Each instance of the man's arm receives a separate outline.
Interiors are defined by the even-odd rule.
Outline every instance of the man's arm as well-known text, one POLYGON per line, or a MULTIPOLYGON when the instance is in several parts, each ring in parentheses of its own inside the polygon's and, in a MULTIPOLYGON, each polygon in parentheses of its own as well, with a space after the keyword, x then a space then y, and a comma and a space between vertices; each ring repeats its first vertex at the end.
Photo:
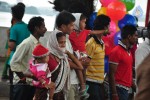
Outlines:
POLYGON ((14 51, 16 46, 16 42, 13 40, 9 40, 8 43, 8 45, 11 51, 14 51))
POLYGON ((115 79, 115 73, 117 69, 117 64, 109 63, 109 81, 110 87, 112 94, 112 99, 114 100, 118 100, 118 96, 116 88, 115 79))
POLYGON ((21 78, 25 77, 24 76, 23 72, 22 74, 24 68, 22 67, 26 67, 22 65, 22 61, 26 58, 24 58, 27 53, 29 49, 29 45, 28 47, 27 44, 23 44, 21 43, 17 48, 12 58, 10 63, 11 69, 12 71, 17 72, 17 75, 21 78))

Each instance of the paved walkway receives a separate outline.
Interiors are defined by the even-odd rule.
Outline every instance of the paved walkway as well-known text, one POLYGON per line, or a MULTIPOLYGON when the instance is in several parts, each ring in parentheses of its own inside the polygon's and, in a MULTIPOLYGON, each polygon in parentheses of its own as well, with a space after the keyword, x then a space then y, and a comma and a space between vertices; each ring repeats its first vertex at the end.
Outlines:
POLYGON ((6 80, 4 81, 1 80, 2 73, 5 61, 5 59, 0 58, 0 100, 9 100, 9 81, 6 80))

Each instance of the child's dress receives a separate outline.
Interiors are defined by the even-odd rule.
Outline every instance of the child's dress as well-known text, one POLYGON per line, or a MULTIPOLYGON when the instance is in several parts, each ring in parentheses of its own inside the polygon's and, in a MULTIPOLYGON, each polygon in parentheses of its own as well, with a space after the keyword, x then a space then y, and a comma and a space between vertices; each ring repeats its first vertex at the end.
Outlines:
MULTIPOLYGON (((44 79, 48 85, 49 84, 51 83, 51 73, 48 67, 48 64, 47 63, 43 63, 35 64, 33 62, 31 63, 30 64, 30 70, 33 75, 39 80, 40 79, 44 79)), ((34 86, 38 87, 42 87, 40 88, 44 87, 40 81, 37 81, 33 80, 33 82, 32 82, 34 86)))

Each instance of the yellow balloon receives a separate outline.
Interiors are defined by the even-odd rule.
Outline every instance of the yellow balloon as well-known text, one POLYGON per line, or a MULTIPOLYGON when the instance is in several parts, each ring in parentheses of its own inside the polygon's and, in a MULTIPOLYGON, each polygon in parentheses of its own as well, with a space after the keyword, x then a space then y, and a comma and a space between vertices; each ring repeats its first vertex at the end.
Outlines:
POLYGON ((101 7, 97 13, 97 16, 102 14, 106 15, 106 7, 101 7))

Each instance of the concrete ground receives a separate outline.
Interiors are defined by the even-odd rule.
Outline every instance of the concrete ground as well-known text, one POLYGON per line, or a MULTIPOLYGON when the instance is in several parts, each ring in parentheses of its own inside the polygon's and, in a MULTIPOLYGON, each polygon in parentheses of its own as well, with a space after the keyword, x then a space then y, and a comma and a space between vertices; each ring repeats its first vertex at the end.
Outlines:
POLYGON ((2 72, 4 67, 5 59, 6 58, 0 58, 0 100, 9 100, 9 81, 7 80, 1 80, 2 72))

